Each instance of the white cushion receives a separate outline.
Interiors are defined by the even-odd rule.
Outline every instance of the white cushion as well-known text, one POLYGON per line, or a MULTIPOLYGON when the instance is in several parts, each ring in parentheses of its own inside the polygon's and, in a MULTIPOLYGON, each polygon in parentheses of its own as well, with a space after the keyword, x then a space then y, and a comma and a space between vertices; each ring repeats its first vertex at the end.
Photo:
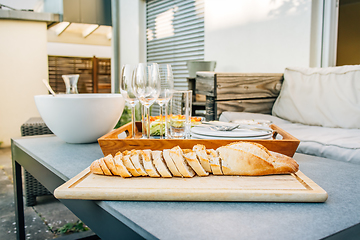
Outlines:
POLYGON ((262 119, 269 120, 293 136, 300 140, 300 144, 297 150, 298 153, 301 153, 318 156, 336 160, 360 164, 360 129, 353 129, 331 128, 315 126, 310 126, 297 123, 292 123, 274 116, 256 113, 236 112, 223 112, 220 117, 219 121, 232 121, 246 119, 248 120, 253 119, 262 119))
POLYGON ((360 128, 360 65, 349 66, 322 68, 286 68, 284 74, 284 80, 282 88, 278 97, 273 107, 272 114, 290 121, 309 125, 313 125, 329 127, 352 128, 360 128))

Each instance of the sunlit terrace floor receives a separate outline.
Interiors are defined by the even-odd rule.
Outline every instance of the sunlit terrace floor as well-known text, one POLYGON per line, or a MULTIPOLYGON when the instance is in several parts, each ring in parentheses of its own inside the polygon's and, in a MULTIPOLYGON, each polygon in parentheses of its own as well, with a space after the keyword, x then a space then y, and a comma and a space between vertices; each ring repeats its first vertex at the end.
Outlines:
MULTIPOLYGON (((98 239, 98 237, 91 232, 91 230, 79 233, 72 233, 65 235, 58 233, 59 228, 64 229, 64 225, 68 223, 76 223, 79 219, 61 203, 51 195, 45 196, 37 197, 37 205, 30 207, 25 207, 25 215, 26 239, 77 239, 98 239)), ((16 239, 15 209, 14 205, 13 182, 12 171, 11 152, 10 148, 0 148, 0 230, 0 239, 5 240, 16 239)))

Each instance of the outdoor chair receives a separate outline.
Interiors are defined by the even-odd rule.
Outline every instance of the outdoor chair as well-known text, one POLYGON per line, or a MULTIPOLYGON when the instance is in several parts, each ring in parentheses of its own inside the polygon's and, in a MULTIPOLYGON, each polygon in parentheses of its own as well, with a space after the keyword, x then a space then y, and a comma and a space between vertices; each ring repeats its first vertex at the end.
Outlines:
MULTIPOLYGON (((50 192, 39 182, 26 170, 24 170, 24 174, 25 196, 25 200, 26 206, 32 206, 36 205, 36 197, 38 196, 51 195, 52 193, 50 192)), ((42 118, 36 117, 38 118, 31 118, 24 123, 21 127, 21 135, 24 136, 42 135, 47 134, 52 134, 52 131, 47 127, 42 118)))

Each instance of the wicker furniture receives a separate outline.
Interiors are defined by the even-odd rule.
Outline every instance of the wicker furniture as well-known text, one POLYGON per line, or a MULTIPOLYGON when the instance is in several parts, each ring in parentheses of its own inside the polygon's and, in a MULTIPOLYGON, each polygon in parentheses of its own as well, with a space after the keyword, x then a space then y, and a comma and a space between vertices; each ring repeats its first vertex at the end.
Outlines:
MULTIPOLYGON (((39 196, 48 195, 52 194, 40 183, 26 170, 24 170, 24 177, 25 185, 24 183, 25 189, 25 194, 26 206, 32 206, 36 205, 36 197, 39 196)), ((29 120, 24 123, 21 127, 21 135, 24 136, 41 135, 48 134, 52 134, 51 130, 47 127, 42 118, 30 118, 29 120)))

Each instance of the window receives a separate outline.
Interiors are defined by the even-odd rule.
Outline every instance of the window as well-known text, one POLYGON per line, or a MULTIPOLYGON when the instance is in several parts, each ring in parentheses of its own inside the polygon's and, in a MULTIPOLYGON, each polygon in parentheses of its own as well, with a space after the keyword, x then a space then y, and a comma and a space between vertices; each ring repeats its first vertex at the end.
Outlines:
POLYGON ((147 47, 147 62, 151 62, 171 64, 173 69, 175 89, 184 90, 188 90, 188 85, 187 81, 188 73, 186 65, 186 61, 191 60, 204 60, 204 0, 154 0, 152 1, 147 1, 146 7, 147 47))

